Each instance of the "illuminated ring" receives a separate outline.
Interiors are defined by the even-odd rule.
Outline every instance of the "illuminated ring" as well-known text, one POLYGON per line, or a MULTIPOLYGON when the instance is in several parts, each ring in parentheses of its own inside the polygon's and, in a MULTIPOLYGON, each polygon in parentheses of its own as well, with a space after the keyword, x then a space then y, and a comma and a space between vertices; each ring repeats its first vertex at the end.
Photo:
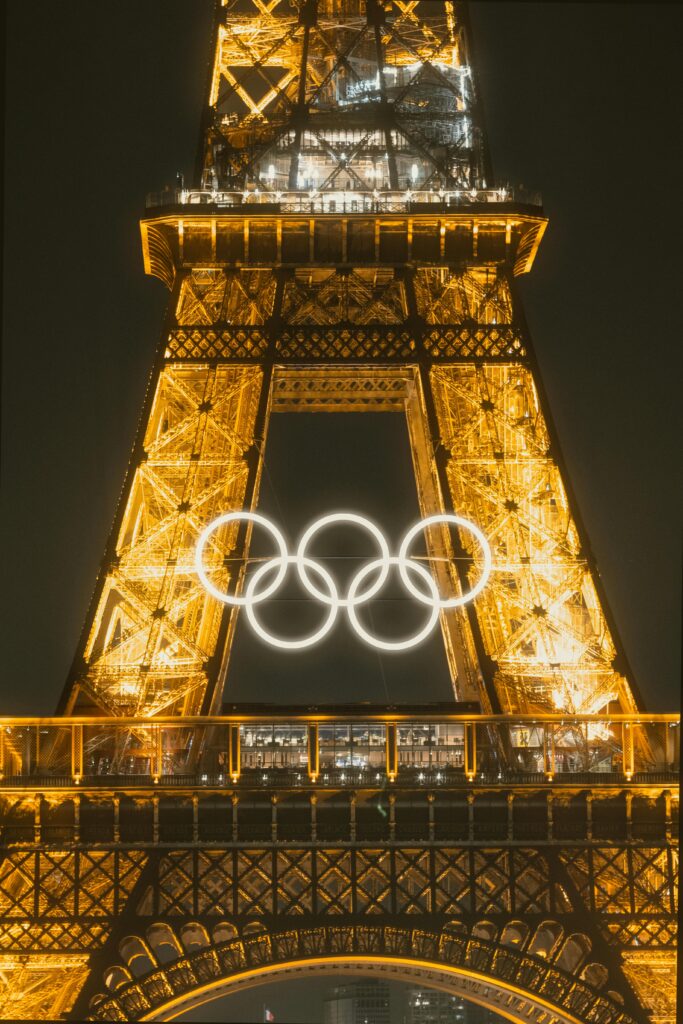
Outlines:
POLYGON ((404 538, 399 551, 398 562, 399 570, 403 583, 413 596, 423 603, 431 604, 433 599, 428 597, 413 585, 408 576, 405 567, 409 565, 413 566, 417 564, 409 559, 407 552, 415 536, 426 527, 432 525, 440 523, 449 523, 469 530, 480 544, 484 557, 484 563, 481 576, 476 585, 469 591, 462 595, 447 599, 441 599, 437 591, 436 597, 438 609, 458 607, 472 600, 484 587, 490 574, 492 566, 492 559, 490 547, 486 538, 478 527, 468 520, 458 516, 444 513, 428 517, 422 520, 408 531, 404 538))
MULTIPOLYGON (((356 614, 355 592, 364 578, 374 570, 376 566, 383 564, 381 559, 367 564, 361 568, 352 581, 349 588, 348 605, 348 614, 350 622, 357 635, 370 645, 381 650, 392 651, 405 650, 416 646, 430 634, 439 616, 439 596, 437 588, 428 570, 421 563, 407 561, 404 566, 420 574, 431 589, 433 596, 431 614, 425 626, 412 637, 401 641, 385 641, 372 635, 361 625, 356 614)), ((403 579, 403 563, 400 555, 388 559, 390 565, 398 565, 403 579)))
POLYGON ((354 513, 332 513, 317 520, 307 528, 298 546, 296 555, 289 555, 282 534, 268 519, 256 513, 239 511, 225 514, 207 526, 200 535, 195 553, 195 566, 198 576, 209 593, 225 604, 245 607, 249 621, 256 634, 269 645, 285 649, 305 649, 323 639, 332 628, 341 607, 347 608, 350 625, 358 637, 373 647, 388 651, 406 650, 419 644, 432 630, 442 609, 460 606, 473 599, 484 588, 492 569, 491 549, 483 533, 470 521, 451 514, 435 515, 424 519, 410 529, 404 537, 398 557, 390 556, 387 543, 381 531, 370 520, 354 513), (473 588, 461 596, 442 600, 435 582, 427 568, 407 555, 410 545, 421 530, 438 523, 447 523, 469 530, 479 542, 483 553, 483 569, 479 580, 473 588), (276 541, 280 553, 262 563, 248 583, 244 597, 233 596, 221 591, 208 579, 203 562, 205 548, 212 533, 225 524, 241 521, 250 522, 264 527, 276 541), (391 565, 398 565, 402 581, 411 595, 431 608, 429 622, 413 636, 399 641, 383 640, 370 634, 359 621, 355 607, 370 600, 384 585, 391 565), (302 585, 309 594, 329 607, 329 614, 320 628, 307 637, 296 640, 284 640, 269 633, 257 620, 254 606, 270 597, 283 581, 289 564, 295 564, 302 585), (378 543, 381 557, 364 565, 351 580, 346 597, 340 598, 333 577, 319 562, 306 556, 305 552, 315 534, 328 525, 339 522, 359 525, 366 529, 378 543), (410 579, 411 569, 426 581, 428 593, 417 588, 410 579), (272 582, 257 594, 257 585, 268 572, 276 574, 272 582), (307 569, 318 575, 328 593, 316 587, 307 569), (363 591, 360 584, 373 572, 377 574, 375 581, 363 591))
MULTIPOLYGON (((303 649, 311 646, 324 638, 334 625, 339 609, 339 601, 334 581, 326 569, 311 559, 300 560, 298 555, 285 555, 284 559, 274 558, 261 565, 254 574, 247 587, 245 604, 247 616, 252 627, 259 637, 272 646, 284 649, 303 649), (308 567, 319 574, 329 588, 329 599, 330 611, 323 625, 314 633, 302 639, 292 640, 284 640, 267 632, 258 621, 254 609, 253 593, 260 578, 274 567, 275 563, 281 563, 276 577, 279 582, 285 573, 288 564, 300 565, 300 561, 304 561, 308 567)), ((268 592, 272 593, 272 588, 268 587, 268 592)))
POLYGON ((246 606, 263 601, 273 594, 282 582, 287 570, 287 550, 285 541, 279 530, 267 519, 259 514, 245 511, 239 511, 224 514, 209 524, 201 533, 195 552, 195 567, 198 575, 205 588, 216 598, 226 604, 236 606, 246 606), (266 565, 270 565, 276 560, 280 562, 280 568, 273 583, 256 596, 250 589, 245 597, 233 596, 218 589, 207 577, 203 561, 204 550, 209 538, 214 531, 228 522, 247 521, 263 526, 274 538, 279 550, 279 558, 270 560, 266 565))
MULTIPOLYGON (((304 533, 297 548, 297 566, 301 582, 311 595, 326 604, 331 603, 330 598, 322 592, 311 582, 305 567, 308 560, 305 555, 306 549, 314 535, 329 524, 343 522, 353 523, 366 529, 377 540, 381 553, 381 558, 372 564, 382 566, 376 582, 356 598, 354 603, 358 604, 369 600, 379 591, 386 581, 389 572, 390 558, 387 541, 378 527, 365 517, 349 512, 327 514, 313 522, 304 533)), ((339 607, 349 607, 350 595, 345 598, 337 598, 339 607)))

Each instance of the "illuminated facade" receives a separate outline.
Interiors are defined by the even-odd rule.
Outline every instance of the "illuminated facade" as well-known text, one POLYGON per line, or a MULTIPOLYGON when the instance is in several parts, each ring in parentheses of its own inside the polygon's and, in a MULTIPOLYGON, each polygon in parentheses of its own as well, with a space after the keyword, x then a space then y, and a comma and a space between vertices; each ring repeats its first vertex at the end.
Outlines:
MULTIPOLYGON (((143 421, 81 645, 56 720, 3 720, 1 739, 6 856, 0 867, 2 1017, 158 1019, 220 991, 312 970, 391 970, 406 981, 437 986, 523 1021, 673 1024, 678 721, 646 714, 634 687, 566 484, 515 288, 515 277, 530 270, 546 224, 538 198, 493 185, 461 5, 442 0, 235 0, 218 8, 202 164, 195 188, 151 196, 141 227, 145 269, 167 283, 171 296, 143 421), (193 566, 198 536, 222 512, 256 507, 269 418, 279 411, 370 411, 406 415, 422 515, 454 510, 483 529, 494 555, 491 579, 471 604, 440 613, 456 704, 439 712, 290 708, 269 716, 245 708, 220 716, 236 616, 204 588, 193 566)), ((472 535, 432 529, 427 540, 441 594, 470 590, 481 568, 472 535)), ((217 585, 241 589, 251 532, 235 522, 214 534, 204 559, 217 585)))
POLYGON ((485 1008, 440 991, 416 988, 411 990, 408 1001, 408 1011, 404 1024, 500 1024, 501 1018, 485 1008))
POLYGON ((384 981, 374 979, 356 981, 334 987, 329 995, 325 998, 323 1024, 391 1024, 390 1013, 390 996, 389 987, 384 981))

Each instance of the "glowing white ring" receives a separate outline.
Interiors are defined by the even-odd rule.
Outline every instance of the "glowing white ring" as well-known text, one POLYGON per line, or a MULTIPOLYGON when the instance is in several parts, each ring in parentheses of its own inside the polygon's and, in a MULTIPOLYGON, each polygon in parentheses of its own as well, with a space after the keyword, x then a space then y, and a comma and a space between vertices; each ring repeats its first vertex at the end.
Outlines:
MULTIPOLYGON (((387 541, 377 526, 368 519, 355 513, 339 512, 320 517, 309 526, 301 538, 297 551, 297 567, 301 581, 310 594, 323 603, 330 603, 329 597, 318 590, 310 580, 304 566, 308 560, 305 554, 310 541, 318 531, 333 523, 346 522, 362 526, 377 540, 381 553, 381 558, 372 563, 382 566, 376 582, 355 599, 356 604, 370 600, 383 586, 389 573, 390 557, 387 541)), ((349 607, 350 597, 337 599, 340 607, 349 607)))
POLYGON ((431 604, 432 600, 414 586, 410 580, 405 570, 405 566, 417 564, 409 559, 407 552, 415 536, 426 527, 440 523, 447 523, 467 529, 472 533, 481 546, 484 558, 482 573, 475 586, 469 591, 464 594, 448 599, 441 599, 437 593, 438 608, 442 609, 462 606, 472 600, 481 592, 489 577, 492 567, 492 559, 490 547, 486 538, 479 528, 467 519, 450 514, 440 514, 425 518, 409 530, 405 536, 399 551, 398 562, 399 570, 403 583, 413 596, 423 603, 431 604))
POLYGON ((390 556, 387 543, 382 533, 370 520, 354 513, 332 513, 317 520, 308 527, 300 541, 296 555, 288 555, 283 535, 268 519, 256 513, 239 511, 225 514, 212 522, 201 533, 195 553, 195 567, 199 577, 209 593, 225 604, 245 607, 251 627, 267 644, 284 649, 304 649, 324 638, 334 625, 340 608, 347 608, 350 624, 358 636, 373 647, 389 651, 405 650, 417 645, 432 631, 442 609, 460 606, 473 599, 484 587, 493 568, 490 547, 483 533, 470 521, 451 514, 435 515, 424 519, 409 530, 403 539, 398 556, 390 556), (468 592, 455 598, 441 599, 435 582, 427 569, 408 555, 409 548, 418 532, 438 523, 447 523, 469 530, 480 543, 484 558, 482 574, 476 585, 468 592), (280 553, 264 562, 249 581, 244 597, 233 596, 219 590, 207 577, 203 561, 205 547, 212 533, 224 524, 241 521, 252 522, 265 528, 276 541, 280 553), (355 608, 369 600, 382 588, 391 565, 397 565, 404 585, 418 601, 432 607, 429 621, 417 634, 404 640, 388 641, 372 636, 359 622, 355 608), (281 584, 290 564, 296 565, 301 583, 310 595, 331 608, 323 625, 311 635, 297 640, 285 640, 268 633, 255 617, 254 606, 270 597, 281 584), (377 540, 382 556, 366 564, 352 578, 346 598, 340 598, 333 578, 319 562, 306 556, 305 552, 313 536, 325 526, 340 522, 348 522, 362 526, 377 540), (409 578, 411 569, 426 581, 430 596, 415 586, 409 578), (274 581, 257 594, 257 583, 270 571, 275 573, 274 581), (328 590, 327 595, 312 582, 307 569, 316 573, 328 590), (359 593, 361 584, 373 571, 378 573, 376 582, 359 593))
MULTIPOLYGON (((253 595, 256 586, 261 577, 273 568, 275 563, 280 562, 279 558, 272 559, 260 566, 251 579, 246 592, 246 610, 249 621, 255 632, 268 644, 283 649, 306 649, 324 638, 334 625, 340 605, 334 580, 323 566, 311 559, 306 558, 302 559, 297 555, 286 555, 283 561, 284 573, 288 564, 295 564, 299 568, 303 561, 309 568, 318 573, 329 587, 329 599, 324 603, 329 603, 330 611, 322 626, 315 632, 302 639, 292 640, 284 640, 267 632, 258 621, 254 609, 255 600, 253 595)), ((279 570, 276 579, 282 578, 279 570)))
POLYGON ((416 562, 410 562, 402 563, 401 557, 394 556, 389 558, 389 565, 398 565, 403 579, 403 570, 409 568, 421 575, 431 588, 433 596, 432 610, 429 619, 423 628, 412 637, 401 641, 386 641, 372 635, 361 625, 356 614, 356 604, 353 600, 356 590, 366 575, 373 571, 377 565, 383 564, 381 559, 371 562, 362 567, 352 581, 349 588, 348 607, 349 620, 356 633, 370 645, 381 650, 392 651, 405 650, 416 646, 426 638, 432 630, 439 616, 439 594, 431 575, 424 566, 416 562))
POLYGON ((210 594, 225 604, 248 607, 252 604, 265 600, 275 592, 282 582, 286 573, 288 553, 284 538, 276 526, 263 516, 247 511, 225 513, 209 524, 201 533, 195 552, 195 567, 201 581, 210 594), (249 590, 245 597, 230 595, 218 589, 207 577, 203 561, 204 550, 210 535, 223 525, 236 521, 248 521, 262 526, 275 538, 279 551, 280 569, 272 584, 265 588, 260 594, 249 596, 249 590))

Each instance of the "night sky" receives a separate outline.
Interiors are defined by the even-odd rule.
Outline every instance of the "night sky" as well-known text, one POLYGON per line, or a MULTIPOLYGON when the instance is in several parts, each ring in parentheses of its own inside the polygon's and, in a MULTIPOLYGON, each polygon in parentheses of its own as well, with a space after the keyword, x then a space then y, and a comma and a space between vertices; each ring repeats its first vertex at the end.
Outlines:
MULTIPOLYGON (((162 284, 143 275, 137 224, 147 192, 174 183, 177 170, 192 174, 209 49, 210 0, 70 0, 63 2, 9 0, 8 25, 2 455, 2 713, 49 714, 54 710, 77 643, 125 472, 167 298, 162 284)), ((672 4, 485 3, 471 5, 478 69, 497 180, 541 189, 550 222, 533 273, 520 281, 525 308, 569 471, 624 644, 647 704, 654 711, 678 707, 680 595, 680 336, 677 291, 683 163, 679 138, 683 118, 680 67, 683 7, 672 4)), ((263 502, 307 516, 333 507, 333 487, 312 511, 284 475, 276 453, 303 428, 282 419, 272 440, 263 502)), ((409 465, 399 416, 366 429, 396 453, 384 466, 378 519, 394 505, 409 465)), ((413 698, 406 667, 374 660, 348 699, 413 698)), ((374 501, 377 464, 369 457, 357 492, 374 501)), ((365 447, 355 425, 345 437, 348 449, 365 447)), ((237 680, 232 697, 270 698, 270 691, 242 693, 237 680)), ((288 1004, 281 995, 277 1018, 287 1020, 288 1004)), ((246 663, 238 642, 232 671, 246 663)), ((435 670, 435 696, 446 685, 435 670)), ((342 491, 348 464, 334 480, 342 491)), ((321 429, 333 441, 333 419, 321 429)), ((290 699, 310 699, 304 688, 290 699)))
MULTIPOLYGON (((9 3, 6 159, 6 259, 3 385, 2 533, 3 573, 3 710, 7 713, 51 713, 75 649, 119 493, 158 336, 166 295, 163 285, 142 273, 137 223, 146 192, 174 182, 176 170, 192 173, 209 48, 211 3, 198 0, 26 3, 9 3)), ((521 283, 526 310, 569 470, 629 658, 650 708, 664 710, 677 706, 680 575, 679 345, 674 281, 683 162, 677 140, 682 111, 678 67, 683 10, 675 5, 474 3, 472 13, 480 80, 497 179, 541 188, 550 222, 535 268, 521 283)), ((385 685, 377 660, 368 697, 381 700, 385 685)), ((293 499, 286 480, 277 482, 276 503, 293 499)), ((397 678, 391 695, 405 700, 405 684, 397 678)), ((370 501, 377 467, 368 459, 370 501)), ((395 417, 382 430, 403 430, 395 417)), ((286 423, 277 426, 286 448, 286 423)))

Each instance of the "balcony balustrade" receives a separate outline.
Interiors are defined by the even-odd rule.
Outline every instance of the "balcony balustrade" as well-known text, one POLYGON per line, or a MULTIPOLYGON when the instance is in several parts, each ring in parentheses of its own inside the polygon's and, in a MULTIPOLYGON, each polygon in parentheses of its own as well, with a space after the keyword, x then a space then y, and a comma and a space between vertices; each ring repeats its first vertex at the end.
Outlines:
POLYGON ((389 782, 416 788, 462 785, 614 785, 626 782, 664 784, 678 780, 680 719, 673 715, 630 716, 622 715, 563 718, 559 715, 524 717, 469 715, 405 717, 398 713, 353 718, 320 716, 227 716, 202 718, 125 718, 0 719, 0 788, 130 787, 293 787, 376 788, 389 782))

